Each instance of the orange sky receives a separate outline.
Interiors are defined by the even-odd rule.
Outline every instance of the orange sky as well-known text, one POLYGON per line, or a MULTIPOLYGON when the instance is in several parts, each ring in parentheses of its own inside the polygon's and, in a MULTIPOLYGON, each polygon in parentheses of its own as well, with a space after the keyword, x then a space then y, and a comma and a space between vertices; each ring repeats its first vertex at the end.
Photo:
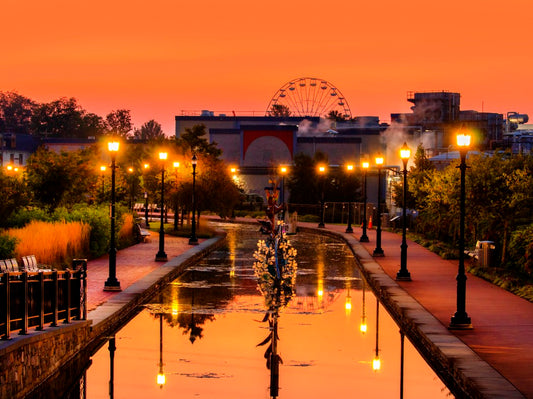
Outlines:
POLYGON ((267 2, 203 0, 197 1, 155 0, 149 1, 95 0, 91 2, 2 0, 0 91, 14 91, 41 102, 51 101, 63 96, 76 97, 85 109, 103 116, 113 109, 130 108, 136 127, 152 118, 160 122, 167 134, 173 133, 174 116, 183 110, 264 111, 276 90, 291 79, 308 76, 322 78, 337 86, 348 101, 353 115, 377 115, 387 122, 391 112, 408 112, 410 104, 406 100, 407 91, 445 90, 461 92, 461 108, 503 113, 510 111, 533 114, 530 96, 533 91, 531 73, 533 36, 528 22, 533 10, 532 0, 450 0, 443 2, 382 0, 378 1, 333 0, 328 2, 313 0, 271 0, 267 2))

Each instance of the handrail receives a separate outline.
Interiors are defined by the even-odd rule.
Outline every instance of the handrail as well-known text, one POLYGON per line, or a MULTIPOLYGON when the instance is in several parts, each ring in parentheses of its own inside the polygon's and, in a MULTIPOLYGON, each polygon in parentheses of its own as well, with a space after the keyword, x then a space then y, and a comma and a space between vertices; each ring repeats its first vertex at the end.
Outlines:
POLYGON ((81 320, 87 320, 87 261, 83 259, 73 260, 73 270, 69 269, 62 271, 18 272, 0 273, 0 339, 5 340, 10 339, 11 333, 18 330, 20 335, 26 335, 29 329, 43 330, 48 322, 50 327, 57 326, 59 322, 70 323, 72 319, 81 320))

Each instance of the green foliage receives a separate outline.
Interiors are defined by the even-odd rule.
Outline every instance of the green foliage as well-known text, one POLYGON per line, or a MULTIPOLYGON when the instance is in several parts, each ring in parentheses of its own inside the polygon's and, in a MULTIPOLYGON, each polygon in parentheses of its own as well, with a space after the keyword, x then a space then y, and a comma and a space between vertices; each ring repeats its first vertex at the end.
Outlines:
POLYGON ((62 152, 58 154, 41 147, 28 159, 27 172, 27 180, 28 188, 33 192, 35 203, 52 211, 59 206, 71 206, 76 203, 85 202, 91 198, 96 186, 98 177, 95 173, 97 160, 97 153, 95 148, 88 149, 75 152, 62 152))
POLYGON ((48 212, 41 208, 32 207, 30 208, 22 208, 17 211, 10 216, 6 222, 6 227, 18 228, 22 228, 27 224, 32 221, 42 221, 49 222, 53 221, 53 216, 48 212))
POLYGON ((205 125, 201 124, 202 125, 195 125, 190 128, 186 128, 184 133, 181 134, 179 138, 179 145, 184 148, 188 148, 193 152, 207 154, 216 158, 220 157, 223 151, 218 148, 217 143, 209 143, 207 139, 204 137, 207 133, 205 125))
POLYGON ((27 134, 31 133, 31 117, 36 104, 32 100, 21 95, 15 92, 0 92, 0 132, 19 133, 27 134))
POLYGON ((0 234, 0 259, 6 259, 13 258, 14 256, 14 252, 18 241, 17 238, 10 236, 6 234, 0 234))
POLYGON ((107 131, 112 134, 117 135, 124 138, 128 137, 129 132, 133 129, 133 125, 131 121, 131 117, 130 110, 123 109, 119 109, 113 111, 106 115, 107 131))
POLYGON ((520 272, 526 273, 533 278, 533 224, 513 232, 509 244, 509 257, 507 261, 507 266, 517 270, 520 272))
POLYGON ((292 114, 288 106, 281 104, 273 104, 268 112, 270 117, 288 117, 292 114))
POLYGON ((140 129, 135 129, 133 134, 134 138, 139 140, 146 141, 160 141, 165 139, 165 135, 162 129, 161 124, 152 119, 142 125, 140 129))
POLYGON ((4 168, 0 168, 0 198, 2 199, 0 202, 0 227, 8 227, 7 221, 11 216, 15 212, 27 205, 30 200, 30 195, 23 179, 20 175, 6 172, 4 168))

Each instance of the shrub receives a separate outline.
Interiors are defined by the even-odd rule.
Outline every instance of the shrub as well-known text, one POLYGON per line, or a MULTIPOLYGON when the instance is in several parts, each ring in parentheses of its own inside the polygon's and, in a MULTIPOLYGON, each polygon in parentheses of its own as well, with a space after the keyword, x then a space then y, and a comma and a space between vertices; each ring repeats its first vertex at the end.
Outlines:
POLYGON ((507 264, 509 268, 516 269, 521 272, 525 272, 531 276, 533 272, 533 224, 512 233, 509 244, 509 257, 507 264))
POLYGON ((136 238, 134 232, 134 227, 135 223, 133 215, 129 213, 124 213, 126 214, 122 214, 120 226, 118 234, 118 239, 117 246, 119 249, 128 247, 136 243, 136 238))
POLYGON ((21 228, 23 227, 32 221, 46 221, 50 222, 53 220, 53 216, 48 213, 44 209, 39 208, 31 207, 33 208, 24 208, 19 210, 10 216, 6 223, 7 227, 17 228, 21 228))
POLYGON ((0 259, 7 259, 12 258, 15 256, 14 254, 16 246, 18 239, 7 234, 3 233, 1 234, 0 235, 0 259))
POLYGON ((73 258, 82 257, 86 253, 89 242, 89 237, 90 227, 86 223, 80 222, 52 222, 32 221, 24 227, 19 229, 8 229, 8 234, 19 239, 15 250, 15 254, 19 259, 26 255, 35 255, 39 263, 51 265, 55 267, 59 267, 70 264, 73 258))

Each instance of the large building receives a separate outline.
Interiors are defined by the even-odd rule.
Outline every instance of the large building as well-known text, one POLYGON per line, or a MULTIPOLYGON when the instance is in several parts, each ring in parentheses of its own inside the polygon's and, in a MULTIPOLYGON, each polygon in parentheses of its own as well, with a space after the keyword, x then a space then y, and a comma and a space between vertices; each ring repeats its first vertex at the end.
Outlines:
POLYGON ((342 165, 349 162, 359 164, 362 157, 382 151, 386 148, 380 139, 380 134, 387 129, 388 125, 379 123, 378 117, 357 118, 351 122, 337 122, 316 117, 280 117, 258 116, 238 116, 216 115, 210 111, 204 111, 198 115, 175 116, 177 137, 192 126, 202 124, 206 126, 209 142, 216 142, 223 152, 222 156, 223 160, 239 169, 245 190, 249 193, 263 195, 270 176, 274 174, 278 166, 292 164, 296 154, 301 153, 311 156, 320 151, 327 155, 330 165, 342 165))

